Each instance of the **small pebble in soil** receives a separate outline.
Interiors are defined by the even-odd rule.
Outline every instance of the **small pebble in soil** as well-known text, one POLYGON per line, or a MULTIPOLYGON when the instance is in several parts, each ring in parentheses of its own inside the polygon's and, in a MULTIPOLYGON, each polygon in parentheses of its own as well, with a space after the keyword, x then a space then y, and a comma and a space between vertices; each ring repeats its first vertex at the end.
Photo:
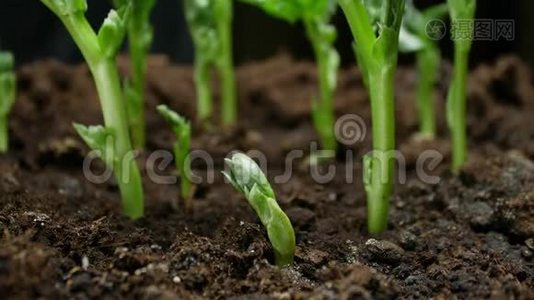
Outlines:
POLYGON ((534 238, 530 238, 526 240, 525 243, 527 247, 531 250, 534 250, 534 238))
POLYGON ((176 284, 181 283, 181 278, 178 276, 174 276, 172 280, 174 284, 175 283, 176 284))
POLYGON ((405 251, 400 247, 394 243, 384 240, 369 239, 365 244, 365 248, 369 253, 373 259, 389 263, 394 263, 399 261, 403 258, 405 251))
POLYGON ((523 249, 522 249, 521 253, 524 258, 528 259, 532 258, 533 254, 534 253, 530 250, 525 248, 523 249))
POLYGON ((89 261, 88 257, 84 255, 82 258, 81 263, 82 269, 87 270, 89 266, 89 261))
POLYGON ((473 203, 465 205, 465 211, 469 220, 470 224, 474 227, 482 228, 487 227, 491 225, 493 221, 494 211, 492 207, 487 203, 478 201, 473 203))
POLYGON ((409 231, 405 230, 400 233, 400 238, 399 242, 402 247, 406 250, 412 250, 416 247, 417 243, 417 237, 412 233, 409 231))
POLYGON ((83 194, 83 188, 80 182, 80 181, 75 178, 69 177, 65 177, 61 182, 59 185, 58 190, 59 194, 69 197, 80 198, 83 194))

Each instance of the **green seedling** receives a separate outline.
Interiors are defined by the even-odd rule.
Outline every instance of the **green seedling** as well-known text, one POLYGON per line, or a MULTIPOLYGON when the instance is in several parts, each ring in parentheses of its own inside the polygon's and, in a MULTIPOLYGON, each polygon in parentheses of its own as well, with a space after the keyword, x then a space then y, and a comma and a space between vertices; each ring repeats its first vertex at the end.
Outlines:
POLYGON ((370 93, 372 117, 373 152, 364 157, 364 184, 368 199, 368 230, 372 233, 379 233, 386 229, 387 225, 390 198, 393 188, 394 169, 395 139, 394 80, 397 66, 399 35, 405 4, 404 0, 338 0, 347 20, 355 40, 355 53, 366 85, 370 93))
POLYGON ((433 139, 436 135, 435 106, 434 92, 438 77, 438 73, 441 60, 441 52, 438 45, 439 37, 433 36, 428 26, 444 17, 448 12, 448 8, 446 4, 437 5, 429 8, 423 11, 419 11, 414 5, 412 0, 406 2, 406 10, 403 25, 401 28, 399 48, 401 52, 415 52, 418 72, 417 99, 417 106, 419 115, 420 129, 420 135, 425 138, 433 139))
POLYGON ((14 72, 14 60, 13 55, 9 52, 0 52, 0 153, 4 153, 7 152, 9 146, 8 123, 8 116, 14 103, 16 95, 16 76, 14 72))
MULTIPOLYGON (((454 53, 454 66, 452 83, 449 89, 447 103, 447 118, 452 140, 452 168, 453 172, 457 173, 464 163, 467 157, 466 117, 466 99, 468 67, 469 54, 472 47, 473 27, 470 32, 466 32, 462 29, 461 35, 453 36, 455 49, 454 53)), ((448 0, 449 9, 452 23, 459 25, 462 22, 474 22, 476 7, 476 0, 448 0)))
POLYGON ((339 55, 334 46, 337 34, 336 28, 329 23, 337 8, 336 1, 332 0, 242 0, 243 2, 252 4, 261 8, 266 12, 274 17, 282 19, 291 23, 302 21, 306 30, 307 36, 312 45, 317 63, 319 84, 319 97, 313 103, 312 112, 312 116, 315 128, 319 135, 323 148, 329 150, 337 150, 337 143, 334 132, 335 115, 333 102, 334 94, 337 83, 337 77, 340 61, 339 55))
POLYGON ((127 81, 124 88, 127 101, 126 102, 130 132, 132 137, 133 146, 140 149, 144 148, 146 141, 146 134, 144 110, 144 99, 146 68, 146 63, 147 57, 153 38, 153 30, 150 21, 150 14, 155 4, 155 0, 115 0, 116 7, 121 7, 131 2, 131 16, 127 23, 127 31, 129 46, 129 50, 132 63, 132 68, 131 79, 127 81))
POLYGON ((233 64, 232 35, 233 4, 231 0, 185 0, 186 19, 189 26, 193 42, 195 46, 195 80, 197 92, 197 112, 199 120, 207 123, 212 117, 213 106, 212 93, 210 87, 210 75, 214 66, 218 71, 221 82, 221 104, 222 122, 226 125, 235 124, 237 116, 236 83, 233 64))
POLYGON ((120 84, 119 74, 116 63, 116 56, 125 36, 127 20, 132 8, 128 5, 121 7, 118 11, 112 10, 96 34, 84 15, 88 7, 86 0, 41 0, 48 8, 58 16, 81 51, 93 76, 99 96, 104 118, 105 126, 94 126, 88 127, 78 124, 73 125, 77 131, 86 143, 100 154, 107 166, 114 171, 121 193, 124 213, 133 219, 143 216, 144 202, 143 189, 139 169, 134 158, 128 127, 127 111, 120 84))
POLYGON ((256 213, 267 230, 268 236, 274 249, 276 265, 281 267, 293 263, 294 255, 296 244, 294 231, 289 219, 279 206, 276 200, 275 194, 263 172, 259 167, 251 158, 244 154, 240 153, 236 153, 230 159, 226 159, 226 166, 230 171, 222 173, 235 188, 244 195, 256 213))
POLYGON ((186 209, 190 210, 192 206, 191 200, 192 198, 192 183, 190 182, 191 174, 191 168, 188 156, 190 151, 191 137, 191 127, 189 122, 184 118, 164 105, 157 106, 158 111, 171 126, 176 136, 176 141, 173 146, 176 168, 179 170, 181 178, 181 196, 185 204, 186 209))

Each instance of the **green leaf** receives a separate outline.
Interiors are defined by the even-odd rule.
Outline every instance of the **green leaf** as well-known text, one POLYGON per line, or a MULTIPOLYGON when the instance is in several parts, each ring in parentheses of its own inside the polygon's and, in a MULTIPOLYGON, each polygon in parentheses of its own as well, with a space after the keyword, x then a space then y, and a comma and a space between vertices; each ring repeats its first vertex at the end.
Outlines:
POLYGON ((115 137, 111 129, 104 127, 100 125, 96 126, 88 126, 75 123, 73 125, 77 132, 91 149, 97 151, 99 156, 100 156, 107 166, 109 168, 114 168, 116 159, 115 156, 115 137))
POLYGON ((157 108, 158 111, 171 126, 177 137, 185 136, 184 132, 191 132, 191 126, 189 121, 177 113, 173 111, 165 105, 159 105, 157 108))
POLYGON ((190 29, 191 34, 196 50, 197 59, 211 64, 215 62, 221 50, 221 43, 217 28, 217 22, 215 14, 215 0, 185 0, 186 19, 190 29))
POLYGON ((293 0, 242 0, 242 2, 250 4, 256 6, 260 8, 268 14, 277 18, 283 19, 289 22, 294 22, 301 18, 304 12, 301 1, 293 0))
POLYGON ((415 52, 422 50, 425 46, 424 41, 417 35, 409 31, 406 27, 407 26, 402 26, 399 33, 399 51, 402 52, 406 53, 415 52))
POLYGON ((337 4, 335 0, 241 0, 242 2, 253 5, 258 7, 271 16, 285 20, 292 23, 297 21, 300 19, 320 17, 330 16, 333 12, 337 4))
POLYGON ((87 9, 87 4, 86 0, 41 0, 42 4, 43 3, 57 15, 62 16, 72 15, 78 13, 84 13, 87 9))
POLYGON ((131 10, 131 6, 127 6, 117 11, 111 10, 99 30, 98 35, 98 39, 100 47, 103 53, 106 57, 111 58, 116 56, 120 47, 123 42, 126 31, 126 21, 129 16, 131 10))

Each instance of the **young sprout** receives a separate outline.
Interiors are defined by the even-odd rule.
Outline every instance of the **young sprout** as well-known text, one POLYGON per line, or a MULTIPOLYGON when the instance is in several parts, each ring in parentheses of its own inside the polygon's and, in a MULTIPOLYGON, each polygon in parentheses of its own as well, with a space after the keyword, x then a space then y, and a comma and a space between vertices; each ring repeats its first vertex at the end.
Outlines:
POLYGON ((229 0, 185 0, 186 19, 189 26, 195 49, 195 79, 197 94, 198 118, 205 123, 212 117, 212 94, 210 88, 210 72, 213 66, 218 70, 222 89, 221 117, 223 124, 228 125, 235 123, 237 116, 236 85, 233 65, 232 34, 233 2, 229 0))
POLYGON ((276 265, 281 267, 292 263, 293 261, 296 244, 294 231, 289 219, 279 206, 276 200, 275 194, 263 172, 259 167, 251 158, 244 154, 240 153, 235 153, 231 158, 225 160, 229 172, 223 172, 224 175, 235 188, 244 195, 256 213, 267 230, 268 236, 274 249, 276 265))
POLYGON ((367 195, 368 211, 368 228, 371 233, 378 233, 384 231, 387 225, 389 202, 393 187, 394 170, 395 138, 394 80, 397 66, 399 34, 405 5, 404 0, 339 0, 340 5, 346 17, 355 40, 355 50, 359 65, 363 75, 364 81, 370 93, 372 116, 373 152, 364 157, 364 182, 367 195))
POLYGON ((256 5, 272 16, 283 19, 289 22, 293 23, 299 20, 303 21, 307 36, 311 43, 313 48, 317 63, 319 83, 319 98, 313 101, 312 112, 312 116, 315 127, 319 135, 323 148, 329 150, 337 150, 337 143, 334 132, 335 115, 333 101, 333 96, 337 83, 337 73, 339 68, 340 60, 339 55, 334 46, 337 34, 336 28, 329 23, 337 8, 336 1, 332 0, 285 0, 282 5, 280 0, 241 0, 244 2, 256 5))
POLYGON ((99 96, 104 118, 105 126, 86 126, 75 124, 75 128, 86 143, 94 150, 99 152, 107 166, 114 171, 121 193, 124 213, 132 219, 142 217, 144 208, 144 198, 140 173, 133 154, 128 128, 127 112, 121 89, 118 71, 116 64, 116 56, 121 45, 126 31, 126 21, 131 10, 130 5, 122 7, 118 11, 112 10, 96 34, 84 15, 87 8, 86 0, 41 0, 49 9, 57 15, 64 25, 81 51, 93 76, 99 96))
POLYGON ((15 101, 16 85, 16 76, 13 70, 14 68, 14 59, 12 54, 8 52, 0 52, 0 153, 3 153, 7 152, 9 143, 8 128, 8 116, 15 101))
POLYGON ((132 7, 131 16, 127 23, 127 31, 129 46, 129 50, 132 62, 132 72, 130 81, 126 82, 125 87, 126 104, 128 115, 129 126, 132 138, 133 146, 137 148, 144 148, 145 144, 146 136, 144 109, 144 97, 146 69, 146 60, 153 38, 153 31, 150 22, 150 14, 155 4, 155 0, 115 0, 116 7, 121 7, 130 2, 132 7))
POLYGON ((177 140, 173 146, 176 168, 179 170, 181 178, 181 195, 187 210, 191 209, 192 203, 191 204, 192 194, 192 183, 190 182, 191 174, 191 167, 189 161, 187 159, 190 151, 191 129, 190 123, 186 119, 170 109, 165 105, 159 105, 157 108, 158 111, 171 126, 176 136, 177 140))
POLYGON ((419 11, 413 4, 413 0, 409 0, 406 4, 406 10, 403 25, 401 28, 399 48, 401 52, 415 52, 418 71, 417 100, 417 105, 420 123, 420 133, 423 137, 432 139, 436 136, 436 131, 434 89, 438 79, 438 73, 441 60, 441 54, 438 43, 438 37, 432 36, 432 32, 427 31, 427 24, 433 21, 443 18, 448 13, 448 8, 446 4, 442 4, 431 7, 423 11, 419 11))
MULTIPOLYGON (((468 66, 468 62, 469 54, 472 44, 473 29, 466 29, 472 32, 464 32, 462 26, 462 33, 457 35, 453 35, 455 48, 453 78, 449 90, 447 102, 447 118, 452 140, 452 168, 453 172, 458 172, 467 158, 466 121, 466 98, 468 66)), ((476 7, 476 0, 448 0, 448 4, 452 23, 460 26, 461 22, 474 22, 476 7)))

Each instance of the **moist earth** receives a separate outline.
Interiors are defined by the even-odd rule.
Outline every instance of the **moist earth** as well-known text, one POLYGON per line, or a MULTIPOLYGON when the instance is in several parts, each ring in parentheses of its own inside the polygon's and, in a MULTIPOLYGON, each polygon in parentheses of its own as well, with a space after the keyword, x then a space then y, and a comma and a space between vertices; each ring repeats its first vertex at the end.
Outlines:
MULTIPOLYGON (((147 162, 156 151, 171 151, 174 140, 172 132, 155 111, 156 104, 166 104, 194 121, 195 94, 191 68, 173 65, 163 56, 150 57, 146 98, 148 137, 147 149, 137 156, 145 177, 146 215, 135 222, 123 217, 117 187, 113 179, 97 185, 87 181, 82 171, 88 149, 74 131, 71 123, 100 124, 102 120, 98 99, 87 66, 68 66, 56 61, 40 61, 18 69, 18 97, 10 121, 11 151, 0 158, 0 295, 4 298, 46 298, 237 299, 329 299, 451 298, 534 299, 534 172, 534 85, 530 68, 517 57, 506 57, 473 70, 469 79, 468 121, 470 160, 457 176, 449 172, 450 151, 444 109, 445 95, 451 67, 444 64, 436 92, 439 128, 438 138, 429 142, 418 137, 415 101, 416 72, 411 68, 400 67, 396 82, 397 143, 404 159, 393 199, 388 227, 382 235, 370 236, 366 231, 365 193, 361 181, 361 157, 371 149, 369 100, 356 67, 342 70, 335 99, 337 115, 357 114, 362 120, 355 143, 344 144, 335 161, 325 162, 320 169, 323 175, 329 165, 337 168, 332 179, 322 184, 313 179, 306 159, 317 139, 310 121, 310 107, 317 85, 314 65, 281 54, 271 59, 238 67, 240 126, 230 128, 194 126, 193 149, 206 151, 214 161, 213 183, 208 183, 207 163, 194 161, 194 171, 205 180, 196 187, 192 211, 186 211, 180 201, 178 184, 159 184, 150 179, 155 171, 160 176, 176 176, 173 164, 146 168, 147 162), (261 152, 267 160, 266 171, 271 179, 287 170, 286 156, 294 150, 302 150, 302 157, 291 162, 292 176, 284 182, 273 184, 279 202, 292 221, 298 238, 295 264, 282 270, 273 265, 273 254, 265 232, 247 202, 220 176, 224 157, 234 150, 261 152), (430 153, 442 160, 439 165, 421 164, 420 156, 430 153)), ((118 60, 122 74, 129 72, 126 58, 118 60)), ((97 161, 94 170, 102 171, 97 161)))

